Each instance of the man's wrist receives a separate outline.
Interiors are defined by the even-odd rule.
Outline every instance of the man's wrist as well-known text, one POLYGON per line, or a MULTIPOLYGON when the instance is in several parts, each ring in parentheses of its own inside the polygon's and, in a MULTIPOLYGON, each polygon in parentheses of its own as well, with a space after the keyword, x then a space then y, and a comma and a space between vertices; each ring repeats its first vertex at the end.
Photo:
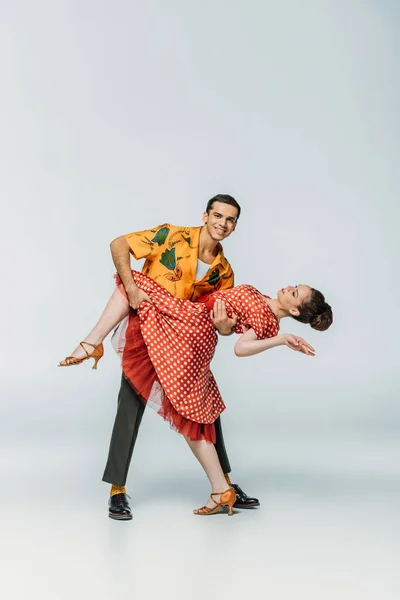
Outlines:
POLYGON ((233 332, 232 327, 225 327, 223 326, 219 328, 217 327, 216 326, 217 331, 222 335, 229 335, 233 332))
POLYGON ((138 288, 133 280, 124 285, 126 293, 129 295, 130 294, 135 294, 138 289, 138 288))

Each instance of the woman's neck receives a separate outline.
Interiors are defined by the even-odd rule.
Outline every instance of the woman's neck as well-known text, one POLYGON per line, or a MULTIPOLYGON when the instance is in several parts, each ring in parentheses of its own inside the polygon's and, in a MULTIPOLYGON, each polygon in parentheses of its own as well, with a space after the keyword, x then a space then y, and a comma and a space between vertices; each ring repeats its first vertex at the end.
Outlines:
POLYGON ((282 308, 280 303, 278 299, 274 298, 274 299, 270 298, 266 299, 266 300, 271 309, 274 313, 278 320, 282 320, 281 319, 289 316, 289 313, 282 308))

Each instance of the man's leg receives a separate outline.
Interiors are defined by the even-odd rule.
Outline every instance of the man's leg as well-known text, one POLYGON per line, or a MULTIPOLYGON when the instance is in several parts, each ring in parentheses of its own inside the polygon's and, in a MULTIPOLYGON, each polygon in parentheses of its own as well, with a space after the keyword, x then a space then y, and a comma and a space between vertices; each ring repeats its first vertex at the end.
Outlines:
POLYGON ((134 447, 145 407, 123 374, 118 399, 118 407, 111 438, 107 462, 103 477, 104 481, 112 484, 109 513, 109 517, 126 520, 132 518, 125 492, 125 484, 134 447))
POLYGON ((214 423, 216 434, 216 441, 215 446, 221 467, 225 475, 228 475, 231 471, 230 465, 226 450, 223 436, 222 432, 221 419, 219 416, 214 423))
POLYGON ((237 508, 254 508, 260 506, 259 500, 256 498, 248 497, 237 484, 232 484, 230 480, 229 473, 232 472, 226 450, 222 432, 221 419, 219 416, 218 419, 214 422, 216 433, 216 441, 215 446, 221 466, 228 484, 232 486, 237 496, 237 499, 234 506, 237 508))

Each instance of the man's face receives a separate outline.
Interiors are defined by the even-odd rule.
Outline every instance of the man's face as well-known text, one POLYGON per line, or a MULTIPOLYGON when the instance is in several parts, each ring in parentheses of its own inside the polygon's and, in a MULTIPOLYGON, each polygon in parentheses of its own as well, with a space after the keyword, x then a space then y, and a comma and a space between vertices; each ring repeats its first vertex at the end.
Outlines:
POLYGON ((235 230, 238 213, 237 209, 231 205, 215 201, 209 213, 205 212, 203 215, 203 221, 208 232, 212 239, 219 242, 226 238, 235 230))

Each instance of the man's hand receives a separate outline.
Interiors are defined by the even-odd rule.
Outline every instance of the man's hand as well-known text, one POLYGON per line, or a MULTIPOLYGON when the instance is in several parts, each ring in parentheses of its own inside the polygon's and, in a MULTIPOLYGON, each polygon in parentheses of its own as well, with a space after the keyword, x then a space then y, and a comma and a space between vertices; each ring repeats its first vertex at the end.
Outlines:
POLYGON ((210 317, 212 322, 214 326, 218 331, 222 335, 230 335, 234 326, 236 325, 238 318, 234 313, 232 318, 229 318, 226 311, 226 306, 224 301, 217 299, 214 304, 214 308, 210 313, 210 317))
POLYGON ((152 303, 149 297, 144 291, 137 287, 131 289, 127 290, 126 289, 129 304, 131 308, 135 310, 139 307, 142 302, 147 302, 152 303))
POLYGON ((315 356, 315 349, 302 338, 298 336, 291 334, 285 333, 281 335, 284 345, 288 346, 290 349, 304 353, 310 356, 315 356))

